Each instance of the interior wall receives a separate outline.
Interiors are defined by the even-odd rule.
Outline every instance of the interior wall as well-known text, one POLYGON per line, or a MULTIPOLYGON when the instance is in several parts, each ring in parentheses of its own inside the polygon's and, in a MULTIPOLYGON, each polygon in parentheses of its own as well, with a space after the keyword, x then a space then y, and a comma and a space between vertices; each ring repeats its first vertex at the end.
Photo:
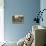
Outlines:
MULTIPOLYGON (((42 17, 43 17, 43 21, 44 22, 40 21, 40 25, 45 26, 46 28, 46 10, 44 10, 42 17)), ((41 10, 46 9, 46 0, 40 0, 40 10, 43 11, 41 10)))
POLYGON ((30 30, 31 32, 32 26, 33 22, 32 24, 34 17, 38 16, 36 15, 36 11, 37 13, 40 9, 40 0, 4 0, 5 3, 3 4, 5 5, 4 8, 4 30, 5 36, 5 40, 10 41, 17 41, 21 38, 23 38, 30 30), (12 22, 12 18, 10 18, 14 15, 24 15, 24 24, 13 24, 12 22))

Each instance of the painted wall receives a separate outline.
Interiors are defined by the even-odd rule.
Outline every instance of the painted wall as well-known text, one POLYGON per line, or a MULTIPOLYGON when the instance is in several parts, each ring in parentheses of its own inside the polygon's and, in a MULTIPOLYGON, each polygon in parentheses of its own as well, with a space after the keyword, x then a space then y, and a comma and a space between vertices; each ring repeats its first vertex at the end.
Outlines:
MULTIPOLYGON (((41 20, 40 25, 41 25, 46 27, 46 10, 43 12, 42 18, 43 16, 43 23, 41 20)), ((46 0, 41 0, 40 3, 40 7, 41 11, 44 9, 46 9, 46 4, 46 0)))
POLYGON ((35 16, 36 17, 38 15, 34 14, 39 11, 40 7, 40 0, 7 0, 3 1, 5 2, 4 6, 5 4, 4 9, 4 19, 5 21, 4 22, 5 26, 4 24, 5 28, 4 31, 5 29, 5 40, 10 41, 17 41, 21 38, 25 36, 29 31, 31 31, 32 26, 32 22, 35 16), (12 24, 12 18, 10 18, 14 15, 24 15, 24 24, 12 24))

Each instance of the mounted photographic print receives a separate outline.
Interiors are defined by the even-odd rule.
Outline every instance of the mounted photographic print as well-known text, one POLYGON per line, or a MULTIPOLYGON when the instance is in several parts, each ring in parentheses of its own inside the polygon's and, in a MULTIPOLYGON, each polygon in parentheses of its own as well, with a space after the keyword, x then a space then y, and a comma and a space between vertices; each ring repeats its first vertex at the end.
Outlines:
POLYGON ((12 16, 12 23, 15 24, 20 24, 24 23, 24 16, 22 15, 15 15, 17 16, 12 16))

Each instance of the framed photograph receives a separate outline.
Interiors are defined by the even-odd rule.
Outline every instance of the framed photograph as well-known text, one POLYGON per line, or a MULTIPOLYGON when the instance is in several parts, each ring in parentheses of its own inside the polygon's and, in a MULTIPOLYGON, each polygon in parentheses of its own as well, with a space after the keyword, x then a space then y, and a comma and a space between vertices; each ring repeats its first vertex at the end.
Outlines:
POLYGON ((12 23, 15 24, 20 24, 24 23, 24 16, 22 15, 15 15, 17 16, 12 16, 12 23))

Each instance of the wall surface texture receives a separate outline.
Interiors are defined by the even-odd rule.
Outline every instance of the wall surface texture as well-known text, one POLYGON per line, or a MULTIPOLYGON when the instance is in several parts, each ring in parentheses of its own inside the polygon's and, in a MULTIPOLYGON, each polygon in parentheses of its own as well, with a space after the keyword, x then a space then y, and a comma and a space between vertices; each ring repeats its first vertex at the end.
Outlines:
POLYGON ((40 7, 40 0, 4 0, 5 3, 3 4, 5 5, 4 8, 4 25, 5 29, 4 27, 5 35, 5 40, 10 41, 17 41, 21 38, 25 36, 29 31, 31 31, 32 26, 32 22, 35 16, 36 17, 38 15, 34 14, 39 11, 40 7), (14 15, 24 15, 24 24, 12 24, 12 18, 10 18, 14 15))
MULTIPOLYGON (((43 12, 42 18, 43 16, 43 21, 44 22, 40 21, 40 25, 45 26, 46 28, 46 10, 43 12)), ((46 9, 46 4, 46 0, 40 0, 40 10, 43 11, 41 10, 46 9)))

